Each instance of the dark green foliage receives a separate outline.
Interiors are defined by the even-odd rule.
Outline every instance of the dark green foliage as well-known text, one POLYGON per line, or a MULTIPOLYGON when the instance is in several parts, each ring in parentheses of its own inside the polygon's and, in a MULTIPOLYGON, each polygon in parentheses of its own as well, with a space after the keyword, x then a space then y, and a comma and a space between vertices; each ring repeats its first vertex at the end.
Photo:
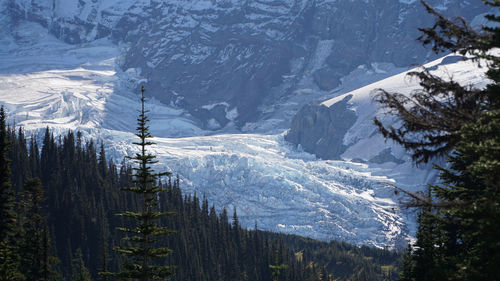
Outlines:
MULTIPOLYGON (((440 172, 441 183, 431 186, 427 197, 411 193, 413 200, 412 205, 422 207, 419 217, 419 226, 415 248, 406 258, 403 275, 405 280, 500 280, 500 228, 497 223, 500 216, 500 60, 497 51, 491 49, 500 47, 500 16, 487 15, 493 27, 485 27, 482 32, 473 31, 462 18, 452 21, 441 16, 428 5, 424 3, 429 12, 438 17, 434 27, 421 29, 424 35, 420 38, 424 44, 431 44, 436 52, 445 50, 456 51, 462 54, 471 56, 479 64, 484 64, 488 67, 487 76, 492 82, 483 89, 464 87, 453 81, 446 81, 425 71, 411 74, 418 77, 423 88, 408 98, 382 91, 376 99, 404 122, 401 128, 385 127, 380 121, 375 120, 384 135, 403 145, 411 152, 417 162, 425 162, 438 155, 447 155, 447 168, 436 167, 440 172), (478 60, 487 59, 487 63, 478 60)), ((500 5, 498 1, 484 2, 497 9, 500 5)))
MULTIPOLYGON (((58 262, 50 253, 50 242, 49 233, 45 218, 42 213, 44 197, 40 179, 25 179, 31 175, 32 168, 38 167, 38 152, 32 153, 35 158, 30 165, 26 140, 23 132, 20 128, 17 134, 12 130, 7 129, 5 125, 5 114, 3 106, 0 110, 0 163, 2 186, 0 198, 1 209, 0 214, 1 219, 0 264, 0 272, 1 280, 52 280, 57 275, 53 265, 58 262), (10 181, 18 181, 16 194, 10 181), (19 187, 26 180, 26 183, 21 191, 19 187), (11 174, 11 167, 17 173, 11 174), (15 160, 10 162, 9 157, 15 160)), ((38 149, 34 142, 32 142, 33 149, 38 149)))
MULTIPOLYGON (((173 254, 167 256, 165 263, 178 266, 171 279, 178 281, 242 281, 272 281, 272 270, 268 266, 274 263, 274 252, 279 251, 280 263, 288 264, 288 268, 280 273, 280 281, 328 280, 325 276, 333 280, 395 280, 400 256, 394 252, 365 247, 358 247, 346 243, 333 241, 328 243, 301 237, 241 228, 236 211, 231 218, 224 209, 217 213, 215 207, 210 205, 206 198, 199 199, 196 194, 190 195, 183 194, 178 180, 168 178, 160 184, 166 191, 160 193, 159 212, 174 211, 177 215, 161 219, 159 224, 178 232, 164 238, 165 246, 173 250, 173 254), (386 269, 394 274, 389 276, 386 269)), ((43 247, 47 249, 46 253, 59 258, 60 264, 50 263, 52 270, 59 271, 64 281, 87 276, 83 268, 87 269, 92 280, 105 280, 106 276, 97 276, 100 271, 118 272, 124 259, 118 254, 111 250, 121 238, 121 234, 113 229, 120 226, 133 227, 129 220, 113 215, 121 210, 128 210, 140 207, 140 199, 129 192, 122 192, 121 188, 130 187, 132 168, 124 163, 117 167, 111 160, 107 162, 107 169, 101 169, 107 155, 92 141, 85 142, 80 133, 69 132, 58 141, 48 129, 43 137, 42 154, 30 153, 31 149, 18 149, 18 153, 29 153, 25 155, 13 155, 13 151, 8 152, 12 159, 26 158, 28 163, 40 163, 40 165, 29 165, 28 170, 24 175, 40 175, 47 200, 41 211, 43 217, 46 209, 48 227, 44 231, 43 247)), ((7 130, 8 142, 30 144, 35 141, 20 141, 18 131, 7 130)), ((13 169, 13 179, 18 177, 18 169, 13 169)), ((57 276, 53 275, 48 280, 58 280, 57 276)), ((11 166, 18 165, 12 161, 11 166)))
POLYGON ((91 277, 89 272, 85 264, 82 256, 82 252, 80 248, 78 248, 76 252, 75 257, 72 262, 72 269, 73 273, 72 278, 71 280, 80 281, 91 281, 91 277))
POLYGON ((9 152, 11 144, 8 138, 6 124, 6 118, 3 106, 0 109, 0 241, 6 241, 14 232, 16 221, 16 216, 14 212, 14 193, 11 182, 11 177, 10 160, 7 154, 9 152))
POLYGON ((278 281, 279 279, 280 272, 288 267, 287 265, 282 263, 281 265, 279 262, 279 251, 275 251, 275 256, 274 265, 269 265, 270 269, 274 270, 273 271, 272 273, 273 281, 278 281))
MULTIPOLYGON (((328 243, 324 242, 319 242, 312 239, 292 235, 280 236, 286 246, 289 248, 301 259, 314 262, 317 266, 316 270, 322 270, 321 266, 325 267, 327 272, 331 274, 333 279, 346 280, 356 280, 357 276, 366 276, 368 280, 397 280, 400 255, 394 251, 382 250, 364 246, 359 247, 343 242, 332 241, 328 243)), ((294 266, 285 261, 290 266, 285 272, 286 275, 294 266)), ((276 235, 269 233, 271 236, 276 235)), ((312 264, 308 263, 309 267, 312 264)))
POLYGON ((408 245, 403 258, 403 264, 401 268, 402 272, 402 273, 399 280, 402 281, 409 281, 413 280, 414 268, 414 264, 412 254, 413 254, 411 245, 408 245))
POLYGON ((2 277, 1 281, 15 281, 26 280, 19 266, 19 262, 20 258, 17 247, 8 241, 0 241, 0 273, 2 277))
POLYGON ((464 55, 468 53, 483 52, 487 51, 490 47, 486 45, 484 39, 490 37, 486 34, 480 34, 475 30, 461 17, 451 20, 443 16, 433 9, 429 4, 422 0, 421 2, 429 14, 433 15, 436 19, 435 24, 429 28, 419 28, 423 35, 418 38, 422 43, 424 45, 432 45, 432 49, 435 53, 446 52, 458 52, 464 55))
MULTIPOLYGON (((385 126, 377 117, 373 120, 384 136, 393 140, 402 145, 412 153, 413 158, 417 164, 427 162, 433 158, 445 155, 452 150, 461 139, 461 129, 464 124, 477 120, 482 113, 481 106, 485 101, 484 91, 470 87, 464 87, 452 79, 446 80, 432 74, 424 68, 420 71, 410 72, 408 76, 418 79, 422 88, 415 91, 409 96, 397 93, 391 93, 379 88, 374 100, 387 109, 389 113, 396 116, 403 121, 399 128, 395 128, 391 125, 385 126)), ((491 47, 484 42, 489 40, 491 33, 481 34, 474 31, 461 17, 452 21, 442 16, 434 10, 426 3, 422 1, 427 10, 437 18, 435 25, 430 28, 421 28, 422 35, 419 39, 425 45, 432 44, 434 52, 449 51, 481 57, 485 56, 484 51, 491 47)))
POLYGON ((27 180, 22 195, 22 200, 23 206, 21 211, 23 216, 22 223, 22 227, 23 237, 19 251, 22 255, 21 260, 21 267, 27 280, 34 280, 47 281, 56 275, 53 265, 57 263, 57 259, 50 254, 50 241, 47 224, 44 216, 42 212, 43 203, 45 199, 42 185, 40 179, 36 178, 27 180))
POLYGON ((414 92, 409 96, 397 93, 390 93, 382 89, 378 90, 375 100, 404 122, 401 127, 395 128, 391 125, 386 127, 376 117, 374 120, 384 137, 392 139, 412 152, 412 157, 418 164, 427 162, 432 158, 444 155, 452 149, 460 139, 460 130, 464 122, 476 120, 481 113, 477 105, 482 102, 477 89, 464 88, 457 82, 452 80, 446 81, 430 73, 425 69, 420 72, 411 72, 407 75, 418 78, 423 89, 414 92), (450 104, 440 101, 449 101, 454 100, 450 104))
POLYGON ((456 145, 455 150, 449 158, 450 168, 446 169, 440 168, 443 185, 433 186, 433 191, 440 204, 447 206, 439 210, 440 219, 439 223, 443 229, 442 233, 445 238, 444 259, 450 270, 446 277, 450 276, 455 280, 498 280, 500 273, 500 228, 497 221, 500 216, 500 107, 494 109, 486 110, 477 121, 464 125, 462 129, 462 140, 456 145))
POLYGON ((10 150, 11 143, 8 139, 8 132, 6 126, 6 117, 3 105, 0 109, 0 277, 4 280, 25 280, 24 276, 21 272, 20 265, 19 244, 15 237, 17 231, 16 222, 17 217, 14 211, 14 191, 11 182, 11 162, 7 155, 10 150))
MULTIPOLYGON (((441 258, 441 252, 443 249, 444 245, 440 231, 440 226, 437 222, 436 215, 429 210, 423 210, 419 215, 417 221, 419 225, 416 237, 417 239, 413 253, 411 257, 412 268, 412 272, 405 272, 404 275, 411 276, 417 280, 443 280, 444 274, 446 270, 445 265, 446 266, 441 258)), ((405 260, 405 264, 411 261, 405 260)), ((410 269, 408 263, 406 269, 410 269)))
MULTIPOLYGON (((157 224, 161 218, 173 215, 176 213, 165 211, 160 211, 158 197, 160 193, 166 191, 162 186, 157 184, 159 177, 168 175, 168 173, 154 173, 151 166, 156 163, 155 159, 156 157, 147 151, 147 147, 155 144, 148 140, 152 137, 149 132, 147 112, 144 107, 145 103, 144 90, 143 86, 141 90, 142 94, 141 101, 142 106, 138 122, 137 132, 136 136, 141 140, 133 143, 139 147, 140 151, 131 158, 137 166, 133 168, 134 172, 134 176, 132 182, 134 186, 122 188, 122 190, 131 192, 139 198, 139 208, 134 211, 128 211, 118 214, 118 216, 135 220, 134 226, 130 227, 120 227, 116 229, 126 233, 126 237, 121 238, 129 243, 125 246, 115 247, 114 250, 125 256, 126 259, 122 269, 117 273, 104 272, 103 274, 119 278, 129 278, 143 280, 163 280, 172 275, 172 266, 160 264, 155 260, 164 258, 173 251, 169 248, 157 246, 160 241, 160 237, 168 235, 174 232, 157 224)), ((104 149, 101 145, 100 162, 100 170, 103 177, 107 173, 106 169, 104 149)))

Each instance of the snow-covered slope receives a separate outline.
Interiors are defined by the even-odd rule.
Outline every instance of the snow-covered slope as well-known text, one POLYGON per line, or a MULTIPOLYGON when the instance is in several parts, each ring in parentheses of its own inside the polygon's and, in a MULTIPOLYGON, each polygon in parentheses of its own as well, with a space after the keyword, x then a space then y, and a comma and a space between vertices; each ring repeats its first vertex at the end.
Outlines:
MULTIPOLYGON (((123 47, 119 64, 123 71, 130 68, 139 69, 149 94, 165 104, 178 106, 190 113, 199 126, 208 130, 240 130, 246 132, 267 132, 272 128, 284 129, 288 127, 290 118, 305 104, 343 86, 342 79, 361 64, 371 69, 373 64, 383 63, 401 67, 414 63, 422 63, 435 55, 415 41, 419 27, 431 25, 432 18, 418 1, 378 0, 335 1, 329 0, 220 0, 174 0, 164 1, 140 0, 1 0, 0 17, 7 16, 6 28, 14 27, 24 21, 36 22, 47 28, 51 34, 67 43, 78 44, 107 38, 123 47)), ((444 0, 428 0, 430 4, 436 7, 447 16, 461 16, 470 20, 487 9, 478 1, 444 0)))
MULTIPOLYGON (((16 27, 11 36, 4 37, 2 42, 4 47, 0 51, 0 100, 5 102, 10 114, 10 119, 30 130, 36 130, 48 126, 64 130, 77 128, 89 132, 97 129, 129 130, 135 121, 137 109, 137 95, 132 93, 130 89, 136 86, 138 77, 136 69, 130 69, 124 72, 116 65, 120 53, 118 47, 105 39, 79 45, 66 44, 48 34, 46 29, 36 23, 24 22, 16 27)), ((203 133, 183 110, 164 106, 152 100, 153 119, 157 125, 152 130, 156 134, 172 136, 199 135, 203 133)))
MULTIPOLYGON (((313 104, 306 106, 295 116, 290 130, 285 137, 288 141, 300 146, 305 150, 311 152, 324 159, 333 159, 353 161, 364 163, 375 169, 382 168, 386 171, 385 175, 397 181, 400 186, 407 188, 417 188, 424 183, 431 181, 435 175, 429 167, 415 167, 410 157, 402 147, 384 138, 373 123, 373 119, 376 115, 384 124, 394 124, 398 122, 393 116, 385 114, 373 100, 376 89, 383 89, 389 92, 396 92, 404 94, 409 94, 413 91, 420 89, 417 78, 411 78, 406 71, 401 73, 317 104, 313 104), (334 146, 337 149, 326 149, 334 146)), ((483 87, 487 82, 485 76, 486 62, 477 63, 471 60, 466 60, 461 56, 451 54, 423 66, 433 74, 448 79, 452 79, 464 85, 471 85, 475 87, 483 87)), ((418 67, 409 71, 419 71, 418 67)))
MULTIPOLYGON (((251 227, 257 222, 259 228, 303 235, 326 240, 335 238, 355 243, 381 246, 395 246, 409 235, 404 216, 399 211, 390 191, 380 182, 394 182, 389 178, 375 174, 367 165, 345 161, 323 161, 286 143, 282 134, 261 135, 253 134, 229 134, 208 136, 206 132, 195 126, 190 115, 181 109, 166 106, 155 100, 149 100, 147 106, 151 110, 152 132, 158 145, 153 148, 160 161, 158 168, 172 171, 180 176, 184 190, 206 196, 219 209, 236 207, 244 226, 251 227), (199 137, 165 138, 184 135, 197 135, 199 137)), ((136 70, 120 71, 116 64, 120 59, 118 47, 105 40, 77 45, 69 45, 49 35, 43 27, 34 23, 25 22, 12 32, 15 36, 3 37, 0 53, 0 103, 7 108, 9 123, 24 127, 28 135, 42 136, 45 126, 50 126, 58 135, 69 129, 82 131, 84 137, 103 141, 111 156, 119 161, 126 155, 135 151, 133 130, 139 105, 137 94, 132 91, 141 80, 136 70)))
MULTIPOLYGON (((366 144, 371 144, 375 146, 382 146, 381 134, 374 136, 376 129, 371 121, 375 115, 380 116, 382 121, 386 123, 395 122, 388 116, 384 118, 383 114, 372 100, 373 99, 374 89, 383 89, 389 92, 398 92, 404 94, 408 94, 421 88, 418 84, 418 80, 407 75, 407 71, 399 74, 332 99, 326 101, 321 104, 329 107, 343 99, 348 95, 352 95, 348 102, 350 109, 355 111, 357 116, 357 120, 344 137, 344 144, 350 147, 342 154, 342 158, 354 158, 369 159, 375 156, 378 151, 372 149, 366 144)), ((479 64, 470 60, 463 60, 463 57, 459 55, 449 55, 427 64, 423 67, 431 71, 432 74, 445 78, 450 78, 464 85, 471 85, 475 87, 483 87, 487 84, 487 80, 484 74, 487 69, 485 61, 479 64)), ((396 157, 402 155, 402 153, 397 153, 396 157)), ((418 71, 418 69, 414 69, 411 71, 418 71)))
MULTIPOLYGON (((333 39, 327 28, 336 27, 335 23, 321 24, 330 17, 320 16, 339 5, 374 5, 373 1, 317 1, 311 9, 301 10, 307 1, 255 1, 245 6, 246 1, 190 1, 172 1, 168 2, 111 0, 81 1, 27 1, 0 0, 0 103, 7 108, 10 124, 24 127, 28 134, 40 137, 47 125, 59 135, 70 129, 82 131, 84 137, 102 141, 111 155, 118 161, 136 150, 132 144, 139 99, 136 90, 140 84, 148 82, 148 93, 156 93, 158 99, 148 99, 152 132, 158 145, 153 149, 160 157, 159 169, 171 170, 180 176, 184 190, 204 195, 220 209, 236 207, 242 224, 252 228, 256 222, 261 229, 294 233, 326 240, 336 238, 354 243, 381 246, 398 246, 414 226, 397 207, 397 200, 382 182, 390 182, 412 186, 423 184, 430 176, 426 170, 415 171, 402 151, 394 147, 374 160, 368 147, 383 142, 370 134, 368 146, 362 139, 370 128, 368 123, 371 107, 365 94, 354 93, 352 98, 344 100, 355 115, 356 129, 350 125, 345 143, 343 134, 342 143, 346 148, 339 160, 321 160, 284 141, 283 126, 301 105, 313 99, 332 97, 403 70, 391 62, 381 63, 371 59, 345 62, 347 68, 330 71, 337 66, 338 53, 346 47, 333 39), (185 75, 203 53, 203 46, 213 44, 218 48, 211 59, 226 58, 218 72, 211 72, 213 64, 206 64, 203 72, 217 76, 207 80, 185 75), (189 84, 194 89, 201 85, 219 85, 207 90, 211 94, 205 97, 198 92, 180 93, 159 86, 159 82, 172 77, 181 79, 177 87, 189 84), (282 23, 295 23, 287 15, 307 11, 311 11, 296 18, 299 24, 313 20, 321 29, 306 25, 298 37, 287 37, 287 26, 282 23), (250 134, 234 134, 236 118, 257 111, 266 117, 246 120, 241 130, 250 134), (249 100, 239 100, 240 95, 246 97, 247 93, 233 87, 255 74, 254 82, 242 85, 256 93, 265 93, 269 96, 249 96, 249 100), (295 56, 284 64, 273 64, 268 58, 281 51, 283 46, 295 56), (299 41, 292 49, 272 41, 274 37, 299 41), (260 77, 279 77, 264 88, 254 88, 260 77), (401 165, 383 161, 387 153, 405 161, 401 165), (190 34, 181 41, 166 36, 176 31, 190 34), (320 86, 316 83, 329 83, 331 73, 342 72, 334 84, 320 86), (223 120, 228 126, 218 135, 212 135, 223 120), (221 28, 219 33, 204 24, 212 20, 221 28), (188 98, 200 103, 191 108, 181 101, 188 98), (230 92, 217 97, 219 86, 230 92), (154 59, 162 55, 170 59, 156 63, 154 59), (166 23, 159 20, 166 14, 173 20, 166 23), (252 106, 245 114, 239 104, 252 106), (217 33, 225 43, 217 46, 217 33), (254 59, 245 58, 244 54, 257 55, 254 59), (231 76, 236 67, 241 75, 231 76), (316 35, 309 37, 303 35, 314 31, 316 35), (159 99, 168 90, 168 98, 159 99), (178 56, 172 51, 183 50, 178 56), (225 9, 220 9, 220 5, 230 5, 225 9), (231 36, 223 37, 229 29, 231 36), (194 79, 192 84, 183 78, 194 79), (151 3, 160 5, 155 10, 151 3), (187 69, 179 68, 185 62, 187 69), (113 40, 105 34, 113 34, 113 40), (176 76, 166 75, 174 71, 176 76)), ((356 34, 347 32, 351 41, 366 47, 363 33, 356 34)), ((390 0, 391 4, 406 10, 408 4, 390 0)), ((345 19, 345 26, 354 19, 345 19)))

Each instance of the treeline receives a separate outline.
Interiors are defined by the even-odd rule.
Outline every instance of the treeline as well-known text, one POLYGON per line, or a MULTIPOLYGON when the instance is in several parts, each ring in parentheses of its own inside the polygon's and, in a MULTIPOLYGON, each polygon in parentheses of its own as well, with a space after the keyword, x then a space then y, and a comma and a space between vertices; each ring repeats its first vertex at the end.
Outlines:
MULTIPOLYGON (((128 210, 134 210, 138 204, 135 197, 119 189, 130 185, 132 168, 124 162, 117 164, 107 159, 104 147, 91 140, 84 142, 80 133, 69 132, 64 136, 54 137, 48 128, 40 146, 33 137, 27 139, 22 130, 6 129, 10 148, 7 152, 12 172, 11 179, 15 202, 17 229, 22 229, 29 218, 19 211, 26 202, 26 193, 33 184, 32 178, 40 178, 46 200, 38 199, 40 219, 41 234, 47 235, 38 240, 41 244, 46 243, 46 261, 50 263, 50 280, 107 280, 97 272, 118 270, 124 259, 112 250, 119 242, 123 235, 114 229, 129 224, 127 220, 114 214, 128 210)), ((173 211, 177 214, 164 219, 161 224, 177 232, 167 237, 165 245, 174 251, 167 257, 166 264, 177 266, 172 280, 192 281, 215 280, 272 280, 272 269, 268 266, 276 264, 274 255, 278 252, 278 263, 288 265, 279 276, 279 280, 395 280, 398 276, 396 271, 401 257, 397 253, 366 247, 359 247, 339 242, 327 243, 290 235, 283 235, 257 230, 248 230, 240 227, 236 212, 232 210, 230 215, 225 209, 219 215, 205 198, 200 198, 196 195, 183 195, 177 179, 165 178, 161 184, 167 191, 161 193, 161 209, 167 211, 173 211)), ((20 257, 24 255, 22 246, 15 249, 20 257)), ((24 280, 19 275, 16 280, 24 280)))

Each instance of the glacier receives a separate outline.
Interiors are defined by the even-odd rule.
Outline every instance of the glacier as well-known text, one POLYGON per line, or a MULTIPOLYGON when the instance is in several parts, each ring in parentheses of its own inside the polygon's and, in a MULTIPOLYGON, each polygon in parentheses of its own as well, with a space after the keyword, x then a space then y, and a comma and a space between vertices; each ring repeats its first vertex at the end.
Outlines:
MULTIPOLYGON (((225 134, 213 135, 198 128, 187 112, 151 99, 147 103, 151 120, 151 131, 157 143, 152 152, 158 155, 161 164, 156 168, 167 170, 179 175, 185 192, 202 194, 220 210, 236 208, 243 226, 252 227, 256 224, 262 229, 303 235, 323 240, 336 239, 378 246, 392 245, 407 234, 405 218, 397 211, 397 205, 387 187, 382 182, 394 182, 390 178, 374 175, 366 165, 347 161, 323 161, 285 142, 282 134, 225 134)), ((121 72, 116 64, 120 57, 119 47, 105 40, 77 45, 72 45, 59 41, 38 24, 26 22, 15 29, 16 37, 4 38, 2 44, 7 47, 0 50, 0 102, 7 109, 9 124, 23 127, 27 135, 41 138, 47 125, 58 135, 70 130, 81 131, 85 139, 94 138, 104 144, 110 156, 118 162, 135 151, 133 130, 139 104, 138 94, 131 91, 142 81, 138 70, 130 69, 121 72)))
MULTIPOLYGON (((387 63, 402 67, 415 63, 422 63, 437 56, 416 42, 417 28, 431 24, 432 18, 417 1, 390 0, 383 2, 372 0, 355 1, 309 0, 283 0, 261 1, 229 0, 220 1, 194 0, 157 1, 143 0, 2 0, 0 14, 8 18, 8 26, 15 26, 24 21, 36 22, 48 29, 50 33, 65 42, 73 44, 90 43, 96 40, 109 39, 121 47, 119 67, 123 70, 133 68, 140 71, 150 95, 168 105, 176 105, 189 112, 200 128, 214 131, 235 129, 250 133, 267 133, 273 128, 283 130, 289 126, 290 118, 306 103, 318 99, 344 85, 342 79, 363 63, 369 68, 375 63, 387 63), (232 119, 227 118, 227 113, 234 110, 239 113, 232 119), (206 105, 221 104, 209 110, 206 105)), ((468 20, 487 11, 481 3, 455 0, 429 0, 430 5, 442 8, 447 17, 461 16, 468 20)))
MULTIPOLYGON (((415 83, 404 79, 404 73, 356 90, 361 85, 365 85, 407 70, 388 63, 373 63, 360 66, 341 78, 342 84, 332 91, 320 92, 306 79, 301 81, 296 94, 277 104, 263 104, 260 109, 270 117, 247 125, 240 132, 230 125, 217 132, 201 128, 195 117, 175 103, 165 104, 153 98, 148 99, 146 107, 150 111, 151 131, 157 144, 151 149, 160 159, 157 169, 170 171, 179 176, 184 191, 204 196, 220 210, 236 208, 243 227, 253 227, 257 224, 260 229, 302 235, 323 240, 337 239, 361 245, 403 247, 415 231, 414 216, 400 209, 398 198, 388 184, 397 184, 407 188, 419 188, 436 175, 429 169, 416 169, 402 149, 386 143, 372 131, 371 118, 377 111, 370 98, 371 89, 378 87, 394 90, 414 89, 415 83), (349 147, 340 160, 322 160, 283 140, 285 131, 280 124, 295 113, 292 109, 308 100, 323 99, 326 107, 334 103, 345 93, 352 95, 350 106, 358 115, 358 119, 344 139, 344 143, 349 147), (370 158, 388 145, 398 158, 404 159, 404 164, 359 162, 355 159, 370 158)), ((106 37, 76 44, 70 44, 55 37, 41 24, 30 21, 21 21, 7 31, 4 24, 0 32, 0 103, 7 109, 9 124, 23 127, 27 136, 41 138, 47 125, 59 136, 68 130, 81 131, 87 140, 91 138, 103 143, 110 157, 118 163, 126 156, 136 151, 133 141, 139 98, 134 90, 147 81, 141 68, 122 69, 125 45, 120 45, 106 37)), ((460 72, 464 81, 484 81, 484 73, 469 62, 456 62, 444 65, 441 60, 433 63, 448 67, 451 73, 460 72)), ((318 47, 308 69, 313 72, 327 55, 325 51, 331 42, 323 41, 318 47)), ((225 112, 230 120, 235 119, 239 112, 234 108, 225 112)), ((213 108, 222 104, 214 103, 203 106, 213 108)), ((117 0, 102 3, 131 3, 117 0)), ((191 9, 205 9, 200 5, 191 9)), ((252 8, 260 9, 256 3, 252 8)))

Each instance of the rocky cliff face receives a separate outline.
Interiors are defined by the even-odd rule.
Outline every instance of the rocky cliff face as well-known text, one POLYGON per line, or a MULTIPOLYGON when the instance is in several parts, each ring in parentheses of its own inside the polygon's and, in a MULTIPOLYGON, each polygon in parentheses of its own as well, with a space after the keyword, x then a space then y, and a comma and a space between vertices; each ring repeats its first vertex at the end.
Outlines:
MULTIPOLYGON (((339 86, 343 77, 362 64, 369 65, 373 62, 387 62, 399 66, 425 62, 431 55, 414 40, 418 35, 417 27, 430 25, 430 18, 417 1, 387 0, 361 0, 345 1, 323 0, 195 0, 156 1, 150 0, 36 0, 31 1, 5 0, 13 24, 21 20, 36 21, 47 27, 53 34, 69 43, 82 43, 109 36, 124 47, 122 67, 139 69, 147 82, 148 92, 164 103, 185 109, 198 120, 201 127, 216 130, 232 124, 240 128, 246 124, 265 118, 275 118, 279 110, 268 106, 280 103, 285 104, 304 89, 326 93, 339 86)), ((469 18, 481 12, 482 3, 437 0, 429 2, 448 15, 461 15, 469 18)), ((296 111, 310 100, 305 93, 303 98, 282 110, 296 111)), ((282 122, 279 126, 285 127, 287 122, 282 122)))
MULTIPOLYGON (((417 80, 406 77, 407 71, 325 101, 321 103, 304 106, 294 117, 289 131, 285 136, 286 140, 323 159, 340 159, 368 163, 373 167, 390 165, 395 171, 406 165, 413 169, 411 159, 400 145, 385 139, 374 124, 373 120, 375 116, 385 124, 397 124, 398 120, 393 116, 387 114, 372 100, 377 89, 383 89, 389 92, 396 92, 407 95, 420 88, 417 80)), ((464 85, 473 85, 479 87, 483 87, 485 83, 484 73, 485 69, 460 56, 449 55, 424 65, 432 74, 448 79, 452 74, 453 80, 464 85)), ((420 71, 416 67, 413 71, 420 71)))
MULTIPOLYGON (((390 1, 387 8, 370 5, 370 1, 213 1, 51 0, 0 0, 0 100, 6 107, 13 122, 24 127, 27 135, 42 134, 48 124, 56 134, 64 134, 69 128, 83 132, 85 137, 102 140, 109 151, 108 156, 118 161, 135 152, 133 125, 138 106, 135 86, 146 79, 149 94, 153 94, 166 103, 149 98, 147 108, 151 109, 152 131, 158 145, 154 148, 162 166, 159 171, 169 170, 180 175, 185 193, 204 194, 220 210, 237 208, 243 226, 252 227, 257 220, 262 229, 298 234, 326 240, 337 239, 365 245, 398 246, 413 228, 411 221, 397 210, 397 201, 391 189, 380 182, 390 182, 407 189, 424 186, 434 175, 427 170, 416 169, 403 149, 384 140, 373 125, 372 118, 377 110, 371 103, 370 92, 374 87, 394 91, 412 91, 402 74, 342 96, 337 95, 393 73, 390 65, 365 62, 347 76, 342 74, 358 64, 347 55, 370 58, 378 38, 362 41, 345 27, 343 33, 327 33, 344 23, 355 24, 357 20, 346 15, 357 15, 364 23, 376 8, 384 15, 391 14, 394 7, 408 9, 417 5, 390 1), (325 99, 325 95, 335 97, 320 105, 307 106, 294 120, 289 136, 327 158, 343 158, 339 161, 319 160, 284 141, 281 133, 293 115, 307 101, 325 99), (278 134, 212 134, 197 127, 184 108, 197 115, 200 124, 215 130, 225 124, 246 124, 242 129, 258 128, 279 128, 278 134), (359 47, 361 52, 343 46, 359 47), (328 91, 341 82, 341 87, 328 91), (367 10, 357 14, 363 6, 367 10), (110 41, 111 36, 119 46, 110 41)), ((485 79, 477 67, 452 56, 427 67, 434 72, 446 65, 457 71, 454 78, 474 84, 485 79)), ((389 49, 395 53, 412 51, 389 49)), ((453 2, 446 1, 449 10, 453 2)))
POLYGON ((340 155, 347 149, 343 142, 344 136, 350 128, 356 122, 357 117, 354 111, 348 108, 348 102, 352 96, 348 95, 342 100, 329 107, 321 104, 311 104, 303 107, 292 120, 291 128, 285 136, 285 140, 296 144, 300 144, 305 151, 312 153, 323 159, 340 159, 340 155))

